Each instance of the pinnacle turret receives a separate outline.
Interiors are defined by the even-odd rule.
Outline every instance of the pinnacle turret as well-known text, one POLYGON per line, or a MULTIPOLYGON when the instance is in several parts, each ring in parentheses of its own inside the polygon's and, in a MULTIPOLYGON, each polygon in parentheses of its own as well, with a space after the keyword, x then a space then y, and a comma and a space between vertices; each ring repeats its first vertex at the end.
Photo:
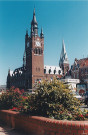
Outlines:
POLYGON ((40 37, 43 38, 44 38, 43 29, 42 27, 41 30, 40 37))
POLYGON ((27 66, 26 65, 26 52, 24 50, 23 61, 23 67, 27 66))
POLYGON ((28 35, 28 28, 26 31, 26 35, 28 35))

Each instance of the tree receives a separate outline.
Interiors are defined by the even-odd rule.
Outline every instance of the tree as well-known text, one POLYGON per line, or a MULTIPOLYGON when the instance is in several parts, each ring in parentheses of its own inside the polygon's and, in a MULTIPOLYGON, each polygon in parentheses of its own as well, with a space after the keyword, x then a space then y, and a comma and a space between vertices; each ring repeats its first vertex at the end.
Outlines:
POLYGON ((30 114, 33 115, 35 115, 47 117, 52 117, 58 119, 65 119, 65 118, 67 119, 72 118, 72 115, 78 113, 79 109, 80 102, 72 95, 70 90, 69 90, 68 86, 63 84, 62 82, 57 80, 54 80, 50 82, 43 82, 40 84, 38 86, 37 91, 36 89, 35 94, 31 95, 30 96, 28 101, 29 103, 28 110, 30 110, 30 114))

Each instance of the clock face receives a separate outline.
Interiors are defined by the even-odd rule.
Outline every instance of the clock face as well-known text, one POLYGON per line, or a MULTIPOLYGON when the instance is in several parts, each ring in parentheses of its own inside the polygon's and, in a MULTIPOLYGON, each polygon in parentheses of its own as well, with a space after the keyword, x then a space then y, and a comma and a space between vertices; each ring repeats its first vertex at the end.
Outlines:
POLYGON ((29 47, 29 42, 27 42, 27 47, 29 47))
POLYGON ((36 46, 40 47, 41 46, 39 41, 36 41, 36 46))

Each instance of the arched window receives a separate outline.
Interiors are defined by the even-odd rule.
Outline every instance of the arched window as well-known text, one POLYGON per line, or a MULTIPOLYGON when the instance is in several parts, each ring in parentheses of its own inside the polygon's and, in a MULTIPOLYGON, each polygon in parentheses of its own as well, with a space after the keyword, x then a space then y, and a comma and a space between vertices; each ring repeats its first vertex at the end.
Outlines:
POLYGON ((39 49, 39 56, 41 53, 41 49, 39 49))
POLYGON ((39 54, 39 49, 37 47, 37 54, 39 54))
POLYGON ((46 74, 46 69, 44 69, 44 74, 46 74))
POLYGON ((51 69, 49 69, 49 75, 51 73, 51 69))
POLYGON ((35 48, 35 54, 37 54, 37 48, 35 48))
POLYGON ((58 71, 58 72, 60 76, 61 70, 58 71))
POLYGON ((56 68, 54 71, 54 75, 56 72, 56 68))

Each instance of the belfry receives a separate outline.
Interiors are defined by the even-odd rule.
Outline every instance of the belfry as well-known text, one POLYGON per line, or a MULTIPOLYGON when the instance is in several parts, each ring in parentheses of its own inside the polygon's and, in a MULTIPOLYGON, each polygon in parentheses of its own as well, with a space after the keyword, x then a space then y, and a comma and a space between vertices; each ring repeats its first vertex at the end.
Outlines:
POLYGON ((31 22, 31 31, 29 36, 28 31, 29 30, 26 30, 25 39, 25 48, 23 58, 23 66, 15 69, 14 71, 9 70, 8 72, 7 81, 7 88, 10 88, 12 86, 19 87, 17 88, 24 89, 32 89, 36 86, 37 82, 41 82, 42 80, 46 80, 50 81, 55 77, 60 78, 66 73, 69 68, 69 65, 67 55, 65 48, 64 41, 63 42, 62 46, 62 50, 60 58, 60 62, 59 63, 60 67, 58 66, 54 66, 44 65, 44 37, 43 28, 41 28, 40 36, 39 37, 38 30, 38 23, 36 19, 35 10, 35 8, 34 8, 32 21, 31 22), (63 73, 62 71, 63 69, 63 73))

